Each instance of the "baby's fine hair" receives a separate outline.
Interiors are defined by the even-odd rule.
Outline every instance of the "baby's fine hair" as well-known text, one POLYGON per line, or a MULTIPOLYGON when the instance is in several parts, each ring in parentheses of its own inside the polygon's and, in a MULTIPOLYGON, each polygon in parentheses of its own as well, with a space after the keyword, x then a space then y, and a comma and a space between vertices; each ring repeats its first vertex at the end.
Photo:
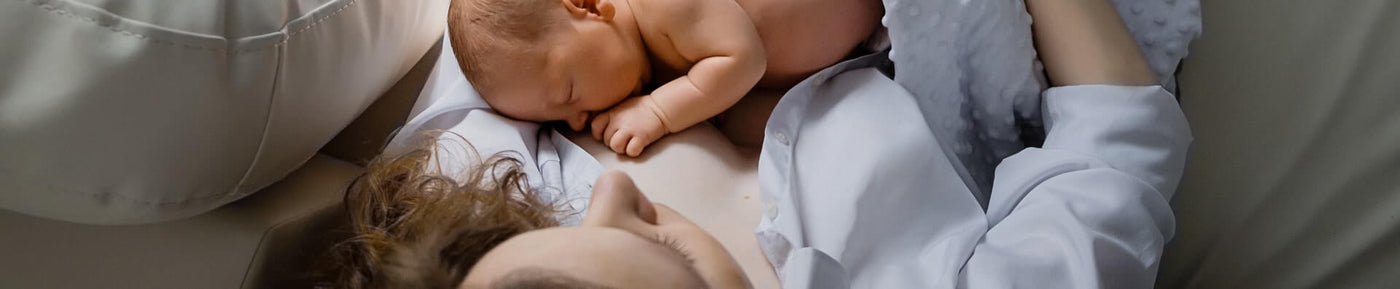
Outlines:
POLYGON ((448 37, 456 58, 463 72, 472 83, 479 84, 484 80, 480 76, 489 64, 485 63, 490 60, 499 58, 491 55, 497 53, 508 53, 527 49, 544 38, 549 30, 562 23, 564 11, 557 0, 451 0, 448 16, 448 37))

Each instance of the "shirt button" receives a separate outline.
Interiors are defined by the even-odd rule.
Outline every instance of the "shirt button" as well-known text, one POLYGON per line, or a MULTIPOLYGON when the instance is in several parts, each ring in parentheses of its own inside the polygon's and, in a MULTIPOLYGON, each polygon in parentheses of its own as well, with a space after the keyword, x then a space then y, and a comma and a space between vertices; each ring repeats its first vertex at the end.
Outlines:
POLYGON ((788 137, 785 133, 781 132, 776 132, 774 135, 774 139, 778 142, 783 145, 788 145, 789 141, 788 137))

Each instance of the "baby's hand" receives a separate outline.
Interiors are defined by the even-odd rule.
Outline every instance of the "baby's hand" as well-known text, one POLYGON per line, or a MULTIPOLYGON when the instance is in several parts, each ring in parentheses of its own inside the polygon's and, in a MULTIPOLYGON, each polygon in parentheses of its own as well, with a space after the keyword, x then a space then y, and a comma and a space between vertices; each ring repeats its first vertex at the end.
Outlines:
POLYGON ((617 153, 624 154, 635 157, 639 155, 645 147, 665 135, 667 131, 661 119, 653 109, 655 105, 650 95, 629 98, 616 106, 595 116, 591 124, 594 138, 601 141, 617 153))

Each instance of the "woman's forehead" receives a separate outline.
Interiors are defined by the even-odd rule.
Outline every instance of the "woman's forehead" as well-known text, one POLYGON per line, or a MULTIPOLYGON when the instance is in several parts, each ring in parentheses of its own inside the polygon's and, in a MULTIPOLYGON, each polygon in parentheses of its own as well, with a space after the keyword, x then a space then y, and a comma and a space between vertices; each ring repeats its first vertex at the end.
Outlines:
POLYGON ((692 288, 703 287, 704 282, 684 259, 671 255, 666 249, 640 236, 619 229, 592 227, 558 227, 529 232, 513 237, 491 251, 487 255, 468 276, 468 280, 486 279, 494 280, 522 268, 533 268, 551 270, 583 280, 616 288, 692 288))

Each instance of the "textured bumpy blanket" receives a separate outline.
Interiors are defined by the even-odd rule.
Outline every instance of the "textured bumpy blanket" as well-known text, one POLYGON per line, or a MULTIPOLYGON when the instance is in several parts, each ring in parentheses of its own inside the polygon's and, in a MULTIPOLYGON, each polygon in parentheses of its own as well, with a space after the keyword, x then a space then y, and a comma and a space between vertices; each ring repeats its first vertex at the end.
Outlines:
MULTIPOLYGON (((890 59, 895 63, 895 80, 916 96, 929 124, 947 154, 965 166, 970 187, 985 206, 995 166, 1004 158, 1029 146, 1037 146, 1043 141, 1040 92, 1047 88, 1040 63, 1033 46, 1030 26, 1032 21, 1022 0, 883 0, 887 11, 882 23, 888 28, 891 47, 890 59)), ((1199 0, 1112 0, 1162 85, 1170 91, 1175 91, 1174 73, 1180 62, 1187 54, 1188 44, 1202 34, 1199 0)))

